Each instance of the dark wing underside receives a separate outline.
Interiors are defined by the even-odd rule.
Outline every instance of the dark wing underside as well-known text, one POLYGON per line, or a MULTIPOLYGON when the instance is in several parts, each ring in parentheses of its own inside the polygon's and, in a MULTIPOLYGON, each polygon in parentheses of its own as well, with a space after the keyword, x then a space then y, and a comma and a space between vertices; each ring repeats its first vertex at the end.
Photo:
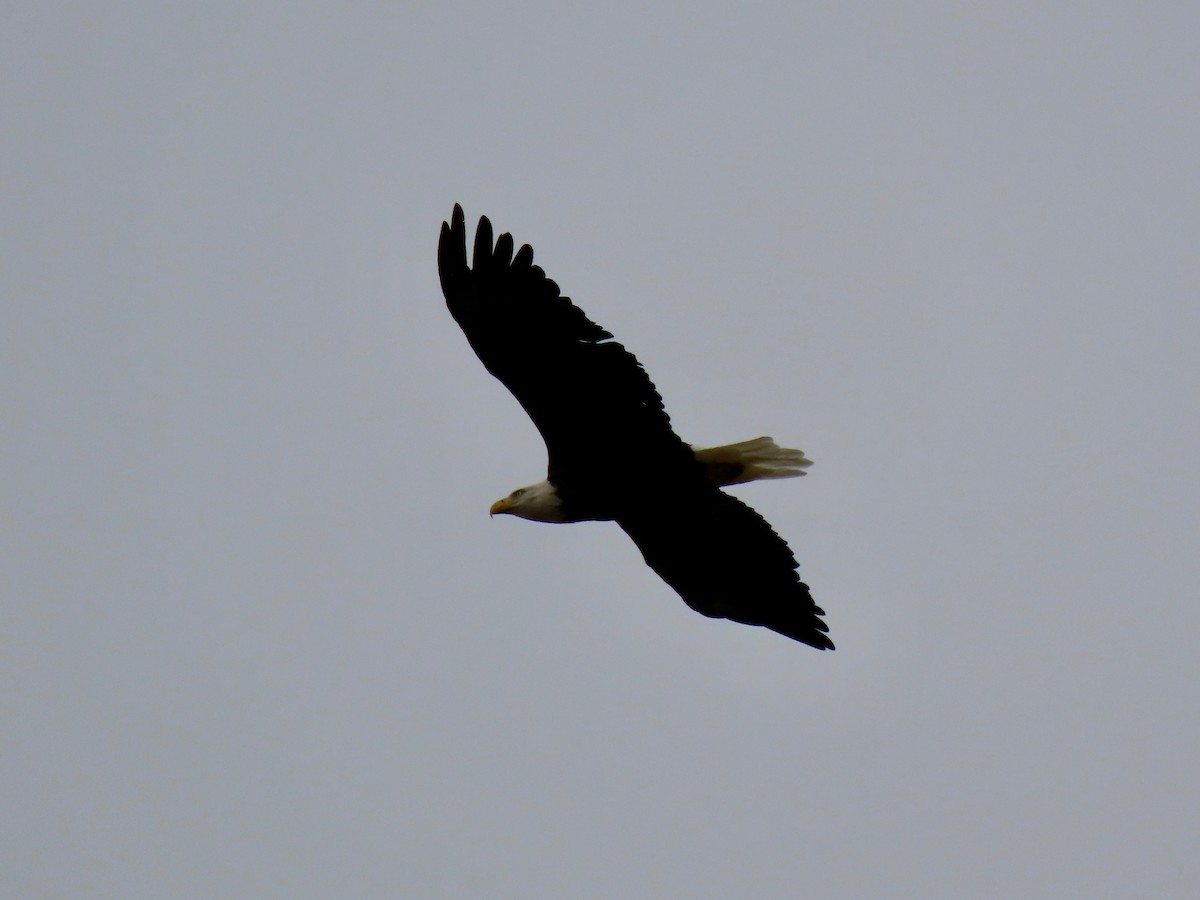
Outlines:
POLYGON ((490 220, 481 218, 476 234, 472 261, 468 263, 464 213, 456 204, 450 223, 443 223, 439 245, 439 272, 448 307, 487 370, 508 387, 542 433, 549 455, 549 476, 565 505, 580 511, 604 508, 633 539, 649 565, 698 613, 766 627, 819 649, 833 649, 824 624, 788 546, 755 511, 710 483, 689 446, 674 434, 659 394, 634 356, 569 301, 533 261, 533 250, 526 244, 516 251, 509 233, 494 240, 490 220))
POLYGON ((697 612, 746 624, 762 626, 819 649, 835 648, 826 634, 828 627, 819 617, 825 612, 815 604, 808 588, 799 578, 796 560, 785 542, 756 511, 713 485, 709 490, 671 490, 616 518, 641 551, 647 564, 697 612))
POLYGON ((476 232, 472 264, 468 265, 464 214, 457 204, 450 223, 443 223, 439 245, 439 271, 447 305, 485 367, 511 391, 541 432, 549 454, 549 478, 565 502, 587 507, 596 496, 606 498, 658 467, 699 469, 689 447, 674 434, 659 394, 634 356, 569 301, 533 260, 533 250, 525 244, 514 255, 512 235, 502 233, 494 243, 491 222, 483 216, 476 232))

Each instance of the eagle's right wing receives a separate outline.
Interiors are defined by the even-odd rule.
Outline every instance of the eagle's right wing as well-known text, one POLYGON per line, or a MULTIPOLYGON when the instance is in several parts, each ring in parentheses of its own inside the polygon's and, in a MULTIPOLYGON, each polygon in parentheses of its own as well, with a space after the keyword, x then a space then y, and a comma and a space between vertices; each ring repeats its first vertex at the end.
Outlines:
POLYGON ((796 560, 787 544, 755 510, 711 484, 698 489, 689 485, 665 486, 659 496, 616 520, 640 549, 647 564, 682 597, 687 605, 706 616, 762 626, 818 649, 834 649, 821 608, 815 604, 807 585, 799 579, 796 560))

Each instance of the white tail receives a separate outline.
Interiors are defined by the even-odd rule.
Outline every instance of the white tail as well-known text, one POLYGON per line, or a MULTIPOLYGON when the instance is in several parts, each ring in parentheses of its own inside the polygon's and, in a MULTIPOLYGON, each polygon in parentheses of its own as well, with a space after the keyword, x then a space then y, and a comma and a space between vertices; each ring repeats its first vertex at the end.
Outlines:
POLYGON ((800 450, 781 448, 769 437, 765 436, 735 444, 706 448, 692 448, 696 459, 705 465, 709 478, 722 487, 756 480, 795 477, 806 474, 804 470, 813 463, 800 450))

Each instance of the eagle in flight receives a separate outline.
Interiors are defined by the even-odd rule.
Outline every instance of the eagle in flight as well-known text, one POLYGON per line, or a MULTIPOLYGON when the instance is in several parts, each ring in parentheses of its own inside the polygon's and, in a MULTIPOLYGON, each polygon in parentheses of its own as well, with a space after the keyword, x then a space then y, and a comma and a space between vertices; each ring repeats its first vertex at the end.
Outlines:
POLYGON ((749 481, 802 475, 811 462, 799 451, 780 448, 769 437, 699 450, 675 435, 659 394, 637 359, 571 302, 534 262, 529 244, 516 249, 508 232, 495 239, 489 218, 480 218, 469 262, 463 209, 456 203, 450 222, 442 224, 438 252, 440 281, 449 310, 486 369, 509 389, 540 431, 548 451, 547 480, 517 490, 491 507, 491 514, 504 513, 539 522, 615 521, 635 543, 647 563, 692 609, 704 615, 767 628, 818 649, 833 649, 821 608, 816 605, 787 544, 758 513, 720 488, 749 481))

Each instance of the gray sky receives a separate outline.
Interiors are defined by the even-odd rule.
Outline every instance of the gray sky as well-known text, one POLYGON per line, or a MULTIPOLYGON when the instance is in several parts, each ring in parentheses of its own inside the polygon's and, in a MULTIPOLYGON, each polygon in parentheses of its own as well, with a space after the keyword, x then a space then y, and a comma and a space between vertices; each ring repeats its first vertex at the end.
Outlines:
POLYGON ((1197 887, 1200 582, 1199 256, 1200 14, 1193 3, 982 3, 517 5, 380 3, 6 4, 0 13, 3 355, 2 845, 0 893, 7 897, 1185 897, 1197 887), (704 445, 769 434, 817 460, 807 479, 738 488, 792 544, 840 648, 832 655, 688 611, 614 525, 543 526, 485 514, 491 501, 545 473, 542 443, 514 400, 480 366, 443 306, 434 266, 437 229, 456 200, 532 245, 549 275, 648 366, 684 439, 704 445))

